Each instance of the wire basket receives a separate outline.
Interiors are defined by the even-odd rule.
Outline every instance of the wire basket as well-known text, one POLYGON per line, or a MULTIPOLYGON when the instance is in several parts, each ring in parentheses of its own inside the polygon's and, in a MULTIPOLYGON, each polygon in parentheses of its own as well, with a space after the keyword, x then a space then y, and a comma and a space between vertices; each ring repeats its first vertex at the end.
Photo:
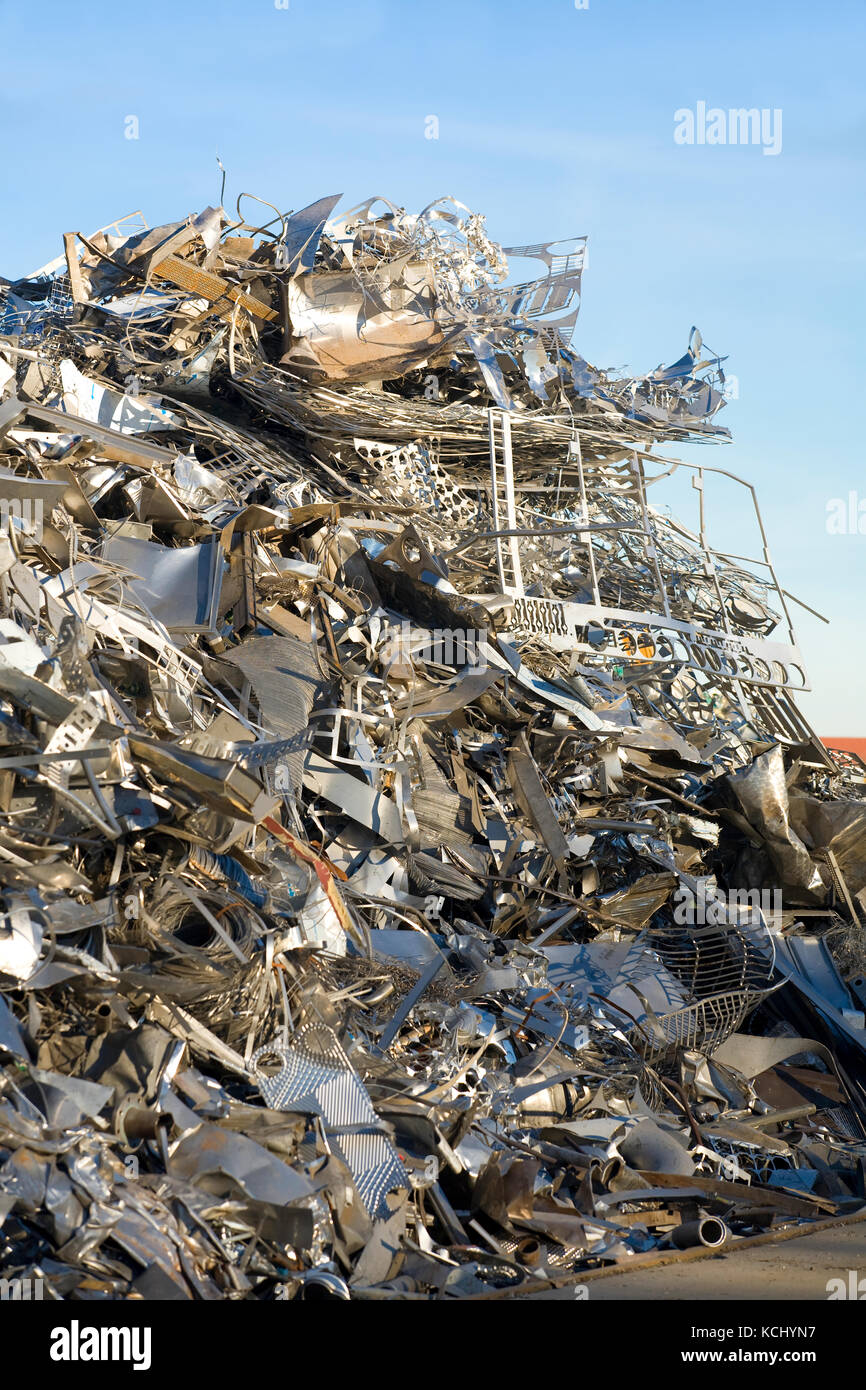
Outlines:
POLYGON ((661 1015, 647 1007, 646 1017, 637 1024, 630 1035, 637 1051, 652 1065, 668 1061, 683 1051, 695 1050, 709 1055, 731 1035, 771 991, 774 962, 772 939, 766 929, 716 925, 696 928, 664 928, 647 933, 647 940, 662 963, 691 997, 689 1004, 661 1015))

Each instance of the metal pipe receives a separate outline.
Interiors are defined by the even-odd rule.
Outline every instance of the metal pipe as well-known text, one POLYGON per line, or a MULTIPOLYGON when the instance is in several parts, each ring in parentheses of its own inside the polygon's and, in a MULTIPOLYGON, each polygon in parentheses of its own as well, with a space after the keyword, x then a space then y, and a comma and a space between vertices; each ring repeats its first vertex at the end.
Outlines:
POLYGON ((725 1222, 716 1217, 705 1217, 683 1224, 673 1230, 670 1235, 670 1241, 678 1249, 687 1249, 699 1246, 710 1248, 717 1248, 725 1244, 730 1236, 730 1231, 725 1222))
POLYGON ((748 1119, 752 1127, 762 1129, 768 1126, 784 1123, 793 1120, 810 1117, 817 1112, 817 1106, 813 1104, 803 1104, 803 1105, 781 1110, 770 1111, 761 1115, 749 1114, 748 1119))
POLYGON ((159 1137, 161 1131, 168 1131, 173 1121, 168 1113, 160 1113, 151 1108, 144 1107, 136 1108, 129 1107, 117 1112, 115 1123, 116 1128, 127 1144, 133 1144, 139 1141, 152 1141, 159 1137))

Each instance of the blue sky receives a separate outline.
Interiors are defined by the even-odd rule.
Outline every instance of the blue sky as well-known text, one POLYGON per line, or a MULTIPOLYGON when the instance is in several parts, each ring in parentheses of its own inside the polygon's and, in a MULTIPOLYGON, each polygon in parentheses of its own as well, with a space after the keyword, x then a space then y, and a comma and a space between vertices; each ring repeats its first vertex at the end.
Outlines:
MULTIPOLYGON (((60 253, 62 231, 92 229, 139 206, 152 224, 179 218, 219 199, 218 152, 228 171, 226 205, 248 190, 286 210, 329 193, 344 192, 344 207, 377 193, 412 209, 448 192, 487 216, 489 233, 506 245, 587 233, 591 252, 574 344, 594 364, 640 372, 680 356, 693 323, 737 378, 739 396, 721 414, 735 436, 731 446, 683 450, 682 457, 726 468, 756 483, 777 569, 784 586, 833 619, 829 628, 803 613, 797 627, 816 693, 803 699, 803 710, 821 734, 866 734, 864 607, 866 593, 866 534, 830 535, 825 527, 828 501, 866 492, 858 406, 866 363, 863 343, 866 110, 866 7, 861 1, 731 0, 721 7, 670 0, 539 0, 330 0, 293 0, 282 10, 271 0, 151 0, 143 5, 0 2, 0 151, 0 272, 12 278, 60 253), (774 158, 755 146, 677 145, 673 112, 701 101, 710 106, 781 109, 783 149, 774 158), (125 118, 138 117, 139 139, 125 139, 125 118), (425 139, 425 119, 439 119, 439 139, 425 139)), ((715 539, 738 552, 747 544, 739 501, 719 501, 715 539)))

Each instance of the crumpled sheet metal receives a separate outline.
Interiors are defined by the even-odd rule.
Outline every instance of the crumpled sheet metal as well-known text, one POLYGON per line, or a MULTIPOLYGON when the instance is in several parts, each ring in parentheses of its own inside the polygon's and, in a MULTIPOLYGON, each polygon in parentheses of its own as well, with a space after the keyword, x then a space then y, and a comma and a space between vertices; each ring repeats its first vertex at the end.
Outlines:
POLYGON ((749 822, 762 833, 783 885, 805 889, 823 898, 823 881, 805 846, 791 826, 788 791, 781 748, 777 745, 755 758, 748 767, 730 775, 730 784, 749 822))
POLYGON ((789 822, 793 833, 798 834, 812 852, 831 852, 844 875, 851 893, 858 894, 866 885, 866 802, 860 799, 837 803, 798 794, 791 797, 789 803, 789 822))
POLYGON ((299 790, 303 773, 303 748, 310 715, 323 679, 316 648, 295 638, 273 635, 248 638, 226 654, 224 659, 238 667, 244 679, 249 681, 267 725, 279 739, 287 741, 287 746, 280 754, 280 761, 287 769, 285 783, 280 790, 299 790))
POLYGON ((61 1299, 455 1298, 518 1290, 678 1245, 709 1223, 724 1242, 861 1205, 866 1138, 864 939, 863 769, 821 748, 794 702, 806 681, 785 595, 770 563, 718 555, 663 507, 664 479, 687 464, 651 451, 679 440, 722 440, 723 367, 695 330, 674 364, 622 380, 591 366, 571 344, 585 264, 585 239, 503 249, 476 213, 447 197, 414 214, 378 198, 342 213, 330 195, 261 229, 241 197, 236 217, 219 207, 152 229, 138 213, 86 237, 66 233, 57 261, 0 289, 0 1273, 47 1280, 61 1299), (510 261, 534 257, 538 278, 512 284, 510 261))
POLYGON ((280 360, 285 367, 312 379, 348 382, 398 376, 442 350, 445 338, 435 318, 432 280, 425 265, 401 265, 398 276, 386 271, 361 288, 352 273, 328 272, 297 277, 289 281, 288 308, 293 344, 280 360))

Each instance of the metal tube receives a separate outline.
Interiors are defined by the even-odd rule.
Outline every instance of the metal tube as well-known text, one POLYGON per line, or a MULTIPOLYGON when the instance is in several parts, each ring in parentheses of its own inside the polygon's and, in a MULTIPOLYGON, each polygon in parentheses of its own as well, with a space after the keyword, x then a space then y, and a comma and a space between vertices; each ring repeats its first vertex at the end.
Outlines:
POLYGON ((687 1249, 699 1246, 718 1248, 725 1244, 731 1234, 724 1221, 715 1217, 704 1217, 694 1221, 682 1224, 671 1232, 670 1241, 677 1249, 687 1249))

